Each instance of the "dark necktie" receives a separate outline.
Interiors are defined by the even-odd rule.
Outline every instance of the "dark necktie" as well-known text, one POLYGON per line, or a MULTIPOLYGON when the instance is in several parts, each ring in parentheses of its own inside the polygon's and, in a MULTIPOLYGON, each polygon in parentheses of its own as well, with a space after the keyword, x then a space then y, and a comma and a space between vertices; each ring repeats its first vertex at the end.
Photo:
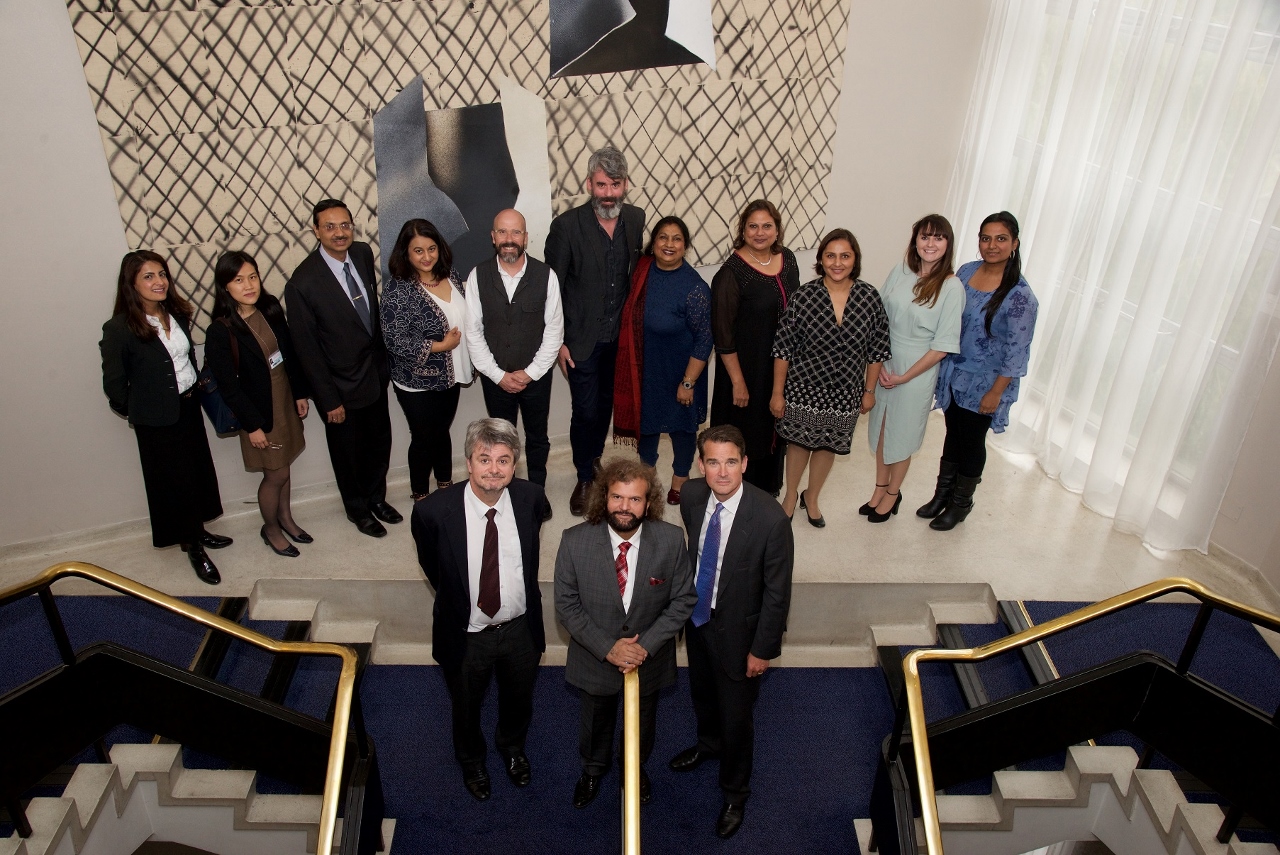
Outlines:
POLYGON ((484 614, 491 618, 501 609, 498 548, 498 534, 495 521, 496 509, 491 508, 486 513, 487 520, 483 548, 477 605, 484 614))
POLYGON ((619 546, 619 553, 615 562, 615 567, 620 596, 625 600, 625 593, 628 576, 628 565, 626 556, 628 551, 632 545, 630 541, 624 541, 619 546))
POLYGON ((372 333, 372 329, 370 311, 364 296, 361 292, 360 288, 353 275, 350 262, 348 261, 343 264, 346 286, 354 306, 359 314, 367 332, 372 333))
POLYGON ((715 509, 709 522, 702 550, 699 557, 696 586, 698 598, 691 620, 696 628, 706 624, 710 619, 721 536, 720 515, 724 504, 717 502, 715 509))

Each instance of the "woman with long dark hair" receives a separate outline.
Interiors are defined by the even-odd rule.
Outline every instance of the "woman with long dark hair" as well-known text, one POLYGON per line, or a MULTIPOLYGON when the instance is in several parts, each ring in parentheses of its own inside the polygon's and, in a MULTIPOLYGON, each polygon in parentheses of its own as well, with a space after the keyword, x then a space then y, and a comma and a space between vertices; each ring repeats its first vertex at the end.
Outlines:
POLYGON ((622 315, 614 382, 614 432, 617 439, 636 442, 641 460, 650 467, 657 466, 659 436, 669 434, 673 448, 672 479, 666 502, 676 506, 693 462, 697 430, 707 415, 707 384, 705 369, 712 346, 710 315, 710 288, 684 259, 689 243, 689 229, 678 216, 665 216, 655 224, 632 277, 631 287, 622 315))
POLYGON ((450 430, 459 402, 460 386, 472 382, 472 366, 463 337, 467 314, 463 280, 453 268, 450 247, 430 220, 412 218, 402 226, 387 263, 391 276, 383 289, 380 306, 383 336, 388 350, 393 386, 412 433, 408 456, 413 501, 419 501, 428 494, 433 470, 439 490, 451 485, 453 458, 450 430))
POLYGON ((181 546, 198 578, 211 585, 221 582, 219 571, 207 555, 206 549, 230 546, 232 539, 207 532, 202 524, 223 514, 217 479, 207 440, 201 408, 196 393, 197 376, 190 331, 194 308, 172 288, 172 278, 164 257, 147 250, 127 252, 121 263, 112 318, 104 324, 100 346, 103 374, 103 387, 112 410, 129 420, 137 441, 145 485, 154 547, 181 546))
POLYGON ((799 269, 794 254, 783 245, 784 232, 780 213, 770 201, 759 199, 750 202, 741 212, 731 254, 714 277, 711 286, 711 319, 716 355, 716 379, 712 393, 710 425, 730 424, 740 429, 746 441, 748 466, 744 479, 775 496, 780 492, 785 444, 775 433, 775 419, 769 408, 773 389, 773 344, 778 325, 792 292, 800 286, 799 269))
POLYGON ((890 337, 884 307, 874 287, 860 279, 861 251, 855 236, 848 229, 838 228, 828 233, 818 245, 815 270, 820 277, 798 288, 781 321, 773 347, 774 371, 770 409, 777 420, 777 434, 786 441, 786 487, 781 506, 792 517, 798 500, 811 526, 825 527, 825 519, 820 509, 820 493, 837 455, 848 455, 858 416, 874 407, 876 383, 883 363, 890 355, 890 337), (805 493, 798 493, 799 483, 807 467, 809 473, 805 493))
POLYGON ((875 406, 868 415, 868 439, 876 461, 875 490, 870 500, 858 509, 872 523, 886 522, 901 506, 901 488, 913 456, 923 444, 928 415, 932 407, 939 362, 948 354, 960 350, 961 319, 964 307, 964 286, 953 273, 954 235, 950 223, 942 215, 931 214, 915 222, 904 261, 890 272, 880 293, 888 317, 892 354, 880 373, 875 406))
POLYGON ((951 530, 969 515, 986 460, 986 434, 989 429, 1002 433, 1008 423, 1008 412, 1019 393, 1019 378, 1026 374, 1039 304, 1022 274, 1018 222, 1010 212, 1002 211, 983 219, 979 236, 980 261, 966 263, 956 273, 966 288, 959 353, 948 355, 941 363, 935 389, 935 405, 945 411, 946 434, 934 498, 915 512, 922 518, 931 518, 930 527, 936 530, 951 530))
POLYGON ((294 521, 291 510, 290 465, 305 447, 302 420, 308 413, 309 387, 294 351, 283 308, 277 298, 264 290, 255 259, 243 251, 224 252, 215 265, 213 321, 206 330, 206 358, 223 398, 241 425, 239 436, 246 471, 263 473, 256 497, 264 523, 260 532, 263 541, 279 556, 297 557, 300 553, 289 541, 306 544, 314 539, 294 521))

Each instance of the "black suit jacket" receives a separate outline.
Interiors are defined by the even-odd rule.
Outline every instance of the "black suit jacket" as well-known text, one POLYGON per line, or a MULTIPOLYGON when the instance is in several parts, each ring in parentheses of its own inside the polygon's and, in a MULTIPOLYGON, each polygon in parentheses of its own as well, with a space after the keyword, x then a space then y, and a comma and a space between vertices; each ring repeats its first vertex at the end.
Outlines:
POLYGON ((372 324, 372 335, 365 327, 346 290, 345 284, 339 282, 320 255, 323 250, 318 247, 294 271, 284 289, 294 349, 308 379, 312 395, 323 415, 342 406, 356 408, 369 406, 379 399, 389 380, 387 358, 380 325, 375 266, 372 251, 368 243, 352 242, 348 255, 367 290, 372 324))
MULTIPOLYGON (((127 326, 124 314, 113 317, 102 326, 103 336, 99 343, 103 374, 103 388, 113 411, 128 418, 129 424, 160 427, 176 424, 180 414, 180 402, 175 368, 164 343, 158 335, 146 340, 139 338, 127 326)), ((171 320, 181 331, 190 348, 190 324, 175 315, 171 320)))
MULTIPOLYGON (((747 653, 767 661, 779 656, 789 608, 794 554, 791 522, 775 499, 755 486, 744 482, 742 498, 731 528, 721 565, 716 603, 716 619, 703 628, 708 647, 728 677, 735 680, 745 679, 747 653)), ((688 536, 688 551, 691 567, 696 578, 698 541, 711 492, 704 478, 684 483, 681 493, 681 513, 688 536)))
MULTIPOLYGON (((245 432, 250 433, 259 429, 269 433, 274 427, 271 376, 268 358, 257 339, 247 327, 229 326, 219 320, 211 323, 206 330, 205 354, 207 364, 212 371, 223 399, 233 412, 245 432), (231 340, 234 335, 238 345, 239 360, 238 371, 232 354, 231 340)), ((268 321, 275 336, 284 361, 294 399, 302 399, 310 396, 308 383, 293 347, 287 323, 268 321)))
MULTIPOLYGON (((433 657, 441 666, 459 668, 466 648, 472 601, 468 568, 467 532, 464 499, 471 482, 463 481, 453 486, 436 492, 415 504, 412 517, 412 528, 421 568, 435 591, 433 614, 433 657)), ((541 596, 538 584, 539 535, 546 498, 542 487, 521 479, 513 479, 508 488, 520 540, 525 586, 527 623, 534 648, 540 652, 545 651, 545 634, 542 618, 541 596)))
MULTIPOLYGON (((604 247, 599 234, 599 224, 589 202, 561 214, 552 221, 545 245, 546 262, 555 271, 560 284, 564 319, 564 342, 575 361, 588 359, 599 339, 599 324, 603 309, 607 272, 604 247)), ((620 217, 624 225, 629 252, 628 275, 635 269, 644 241, 645 212, 638 207, 624 203, 620 217)))

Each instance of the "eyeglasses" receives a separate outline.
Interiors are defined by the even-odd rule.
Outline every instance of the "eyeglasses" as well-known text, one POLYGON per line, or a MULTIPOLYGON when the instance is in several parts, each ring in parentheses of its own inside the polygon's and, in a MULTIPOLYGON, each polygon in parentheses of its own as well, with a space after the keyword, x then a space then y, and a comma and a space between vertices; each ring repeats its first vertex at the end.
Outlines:
POLYGON ((525 234, 524 230, 516 229, 495 229, 494 234, 503 237, 519 238, 525 234))
POLYGON ((353 223, 348 221, 349 222, 334 223, 328 222, 319 226, 320 229, 326 232, 331 233, 335 231, 351 231, 353 228, 353 223))

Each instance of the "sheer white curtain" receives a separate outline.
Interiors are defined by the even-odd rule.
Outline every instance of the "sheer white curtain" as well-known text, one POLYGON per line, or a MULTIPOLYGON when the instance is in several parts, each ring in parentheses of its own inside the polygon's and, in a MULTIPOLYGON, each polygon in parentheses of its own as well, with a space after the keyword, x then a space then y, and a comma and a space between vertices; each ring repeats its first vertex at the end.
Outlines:
POLYGON ((1082 496, 1084 503, 1156 548, 1204 550, 1280 332, 1280 66, 1280 2, 1262 0, 995 0, 947 208, 956 218, 958 258, 974 257, 979 222, 988 214, 1006 208, 1020 219, 1024 272, 1041 303, 1030 371, 1000 446, 1036 454, 1045 471, 1082 496))

